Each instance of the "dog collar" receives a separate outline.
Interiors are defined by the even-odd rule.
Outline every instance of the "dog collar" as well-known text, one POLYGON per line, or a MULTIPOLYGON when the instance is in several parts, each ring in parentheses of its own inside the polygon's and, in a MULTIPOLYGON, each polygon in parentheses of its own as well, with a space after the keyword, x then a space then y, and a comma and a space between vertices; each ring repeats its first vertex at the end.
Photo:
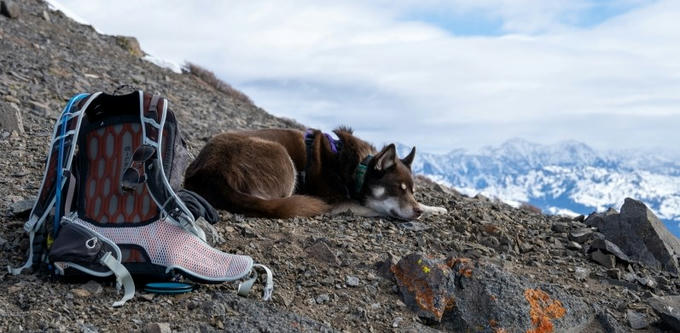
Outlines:
POLYGON ((361 161, 357 167, 355 174, 355 193, 360 193, 364 183, 365 176, 367 169, 368 165, 373 158, 373 156, 369 154, 361 161))

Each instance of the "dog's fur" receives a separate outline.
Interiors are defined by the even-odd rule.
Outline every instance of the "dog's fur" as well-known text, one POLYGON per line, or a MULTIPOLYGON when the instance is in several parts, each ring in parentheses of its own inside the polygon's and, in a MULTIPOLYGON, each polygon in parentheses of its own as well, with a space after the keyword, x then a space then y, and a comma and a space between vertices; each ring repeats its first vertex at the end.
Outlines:
POLYGON ((283 218, 298 216, 312 216, 330 212, 337 213, 349 210, 361 216, 390 216, 402 219, 414 219, 424 213, 435 214, 447 212, 444 208, 427 206, 417 203, 413 195, 415 189, 410 167, 415 155, 415 147, 404 159, 399 159, 394 144, 387 145, 379 152, 371 145, 353 135, 351 129, 341 127, 334 131, 342 143, 342 148, 337 153, 333 152, 328 138, 319 131, 314 131, 309 163, 304 132, 292 129, 271 129, 222 133, 212 138, 186 170, 185 187, 200 194, 215 207, 247 215, 283 218), (369 154, 374 156, 368 165, 361 191, 355 193, 355 172, 361 161, 369 154), (306 174, 304 184, 298 176, 303 170, 306 174))

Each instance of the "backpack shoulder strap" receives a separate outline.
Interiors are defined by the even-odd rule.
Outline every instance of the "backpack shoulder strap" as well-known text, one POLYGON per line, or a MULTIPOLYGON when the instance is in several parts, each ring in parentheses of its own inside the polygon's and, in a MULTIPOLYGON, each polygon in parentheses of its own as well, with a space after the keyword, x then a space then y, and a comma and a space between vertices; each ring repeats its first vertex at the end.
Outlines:
POLYGON ((180 225, 186 230, 196 235, 204 241, 206 240, 204 231, 195 225, 195 219, 186 205, 173 190, 167 178, 164 168, 162 155, 163 139, 163 132, 168 111, 168 100, 157 95, 150 96, 139 90, 140 100, 140 121, 142 125, 143 145, 147 145, 154 148, 155 154, 148 160, 144 162, 145 169, 145 173, 147 173, 146 186, 154 201, 161 211, 161 215, 180 225))
POLYGON ((8 267, 9 272, 15 275, 20 274, 23 269, 31 267, 33 263, 35 233, 43 224, 53 207, 55 207, 55 220, 54 233, 58 227, 58 222, 63 212, 59 212, 61 204, 61 194, 64 186, 68 180, 84 113, 92 101, 102 93, 98 92, 93 94, 78 94, 69 100, 54 128, 46 165, 37 199, 27 221, 24 226, 25 231, 29 234, 29 250, 27 262, 19 268, 8 267), (73 107, 82 106, 75 111, 73 107))

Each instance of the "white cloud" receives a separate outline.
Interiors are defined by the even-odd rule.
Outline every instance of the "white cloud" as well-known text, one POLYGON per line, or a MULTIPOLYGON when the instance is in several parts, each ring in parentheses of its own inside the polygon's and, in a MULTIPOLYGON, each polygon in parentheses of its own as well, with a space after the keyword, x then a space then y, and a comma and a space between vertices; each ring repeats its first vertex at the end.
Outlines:
POLYGON ((596 5, 591 1, 486 0, 359 2, 278 1, 274 2, 154 1, 117 1, 116 5, 84 0, 61 0, 68 7, 107 33, 136 35, 147 52, 179 62, 190 60, 212 69, 272 113, 292 117, 308 125, 329 129, 342 122, 356 127, 358 134, 379 143, 392 139, 440 152, 459 145, 472 146, 496 143, 508 137, 518 136, 547 143, 571 138, 585 141, 598 147, 670 145, 680 139, 677 128, 680 123, 680 56, 680 2, 669 0, 647 5, 638 0, 616 2, 622 8, 633 8, 625 14, 587 28, 572 25, 588 7, 596 5), (432 23, 401 19, 412 11, 439 11, 458 17, 472 12, 502 23, 503 36, 458 37, 432 23))

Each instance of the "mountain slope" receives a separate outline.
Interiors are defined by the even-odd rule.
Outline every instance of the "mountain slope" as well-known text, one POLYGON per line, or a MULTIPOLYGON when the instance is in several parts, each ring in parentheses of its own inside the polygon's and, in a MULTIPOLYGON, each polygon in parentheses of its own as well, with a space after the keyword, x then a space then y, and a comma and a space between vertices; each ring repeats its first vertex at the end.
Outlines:
MULTIPOLYGON (((550 214, 587 214, 595 210, 601 211, 611 207, 620 207, 625 197, 633 197, 643 201, 659 216, 676 235, 680 235, 680 161, 667 157, 632 151, 625 151, 604 153, 599 152, 580 142, 568 141, 553 145, 540 145, 520 139, 512 139, 497 147, 486 147, 477 152, 469 152, 465 150, 455 150, 443 155, 419 153, 413 167, 415 172, 421 173, 470 195, 480 193, 506 201, 516 206, 525 202, 536 206, 550 214)), ((400 146, 400 151, 403 155, 408 152, 409 147, 400 146)))

